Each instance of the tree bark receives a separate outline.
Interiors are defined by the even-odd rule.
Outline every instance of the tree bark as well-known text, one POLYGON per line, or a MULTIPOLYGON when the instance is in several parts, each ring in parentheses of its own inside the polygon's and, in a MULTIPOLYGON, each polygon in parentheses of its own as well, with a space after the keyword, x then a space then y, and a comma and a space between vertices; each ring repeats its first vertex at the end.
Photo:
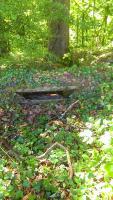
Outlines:
MULTIPOLYGON (((66 19, 60 19, 54 20, 54 15, 53 17, 53 21, 52 19, 49 23, 50 34, 51 33, 50 35, 48 48, 49 52, 53 53, 54 54, 59 57, 63 57, 65 53, 69 52, 68 51, 69 45, 69 12, 70 4, 70 0, 56 0, 56 2, 57 2, 64 6, 64 10, 63 8, 64 13, 61 13, 62 15, 64 14, 64 18, 66 19)), ((53 3, 55 2, 54 0, 53 3)))

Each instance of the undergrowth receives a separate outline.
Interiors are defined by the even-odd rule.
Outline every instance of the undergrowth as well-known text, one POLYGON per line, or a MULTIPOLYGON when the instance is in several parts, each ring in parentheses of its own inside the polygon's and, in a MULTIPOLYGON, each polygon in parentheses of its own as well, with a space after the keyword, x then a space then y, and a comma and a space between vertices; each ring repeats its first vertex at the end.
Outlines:
POLYGON ((44 200, 48 199, 87 200, 112 200, 113 196, 113 154, 112 150, 113 146, 113 96, 112 92, 113 84, 113 74, 112 65, 98 65, 90 67, 81 67, 73 66, 69 68, 62 68, 42 71, 35 67, 30 68, 22 66, 18 68, 11 67, 4 69, 2 69, 0 82, 1 88, 0 102, 1 130, 0 143, 1 141, 0 154, 0 199, 15 200, 23 199, 24 200, 33 200, 37 199, 44 200), (38 105, 37 107, 29 106, 20 106, 15 100, 15 91, 19 88, 34 88, 46 85, 47 86, 52 86, 56 85, 60 87, 65 84, 62 77, 66 78, 66 72, 68 76, 73 76, 79 80, 84 79, 82 87, 69 98, 68 101, 61 105, 38 105), (51 151, 49 155, 42 160, 38 160, 37 156, 43 154, 54 142, 58 142, 68 149, 71 159, 74 171, 74 175, 72 179, 69 178, 67 160, 65 152, 61 149, 57 148, 51 151), (72 102, 76 101, 77 98, 79 101, 75 108, 68 113, 67 114, 65 119, 59 120, 58 118, 72 102), (86 83, 88 79, 88 85, 86 83))

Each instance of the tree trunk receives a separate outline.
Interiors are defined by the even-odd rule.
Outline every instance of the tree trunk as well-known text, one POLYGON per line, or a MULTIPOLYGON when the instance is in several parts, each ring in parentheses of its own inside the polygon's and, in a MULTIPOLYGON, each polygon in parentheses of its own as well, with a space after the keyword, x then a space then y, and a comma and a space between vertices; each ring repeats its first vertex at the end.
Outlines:
POLYGON ((77 24, 76 29, 76 36, 77 48, 79 45, 79 16, 77 12, 77 21, 76 26, 77 24))
POLYGON ((50 21, 49 26, 50 31, 51 35, 49 39, 49 43, 48 48, 50 52, 55 54, 55 55, 59 57, 63 57, 65 53, 69 52, 68 51, 69 45, 69 11, 70 3, 69 1, 71 0, 57 0, 55 1, 61 4, 61 6, 64 6, 64 10, 63 8, 64 14, 63 12, 62 15, 63 17, 63 13, 65 19, 60 19, 54 20, 54 16, 53 15, 53 20, 50 21))
POLYGON ((8 26, 3 17, 0 15, 0 32, 1 30, 0 37, 0 57, 5 55, 9 53, 10 51, 10 44, 8 38, 8 27, 6 26, 8 26))
MULTIPOLYGON (((84 36, 85 32, 85 15, 84 10, 83 8, 81 19, 82 17, 81 21, 82 19, 82 28, 81 33, 82 31, 81 39, 82 47, 86 46, 84 45, 85 41, 85 34, 84 36)), ((83 4, 82 6, 84 7, 84 1, 85 0, 82 0, 82 4, 83 4)))
POLYGON ((105 8, 105 12, 103 20, 103 29, 104 33, 103 31, 102 45, 104 46, 106 44, 107 32, 107 22, 109 10, 109 6, 106 6, 105 8))

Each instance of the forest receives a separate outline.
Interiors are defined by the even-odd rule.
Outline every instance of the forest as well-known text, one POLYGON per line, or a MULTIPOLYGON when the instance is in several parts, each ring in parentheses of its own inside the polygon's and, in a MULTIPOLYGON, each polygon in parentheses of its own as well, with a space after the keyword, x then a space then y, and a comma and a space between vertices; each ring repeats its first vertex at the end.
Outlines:
POLYGON ((113 0, 26 0, 1 0, 0 3, 0 200, 113 200, 113 0))

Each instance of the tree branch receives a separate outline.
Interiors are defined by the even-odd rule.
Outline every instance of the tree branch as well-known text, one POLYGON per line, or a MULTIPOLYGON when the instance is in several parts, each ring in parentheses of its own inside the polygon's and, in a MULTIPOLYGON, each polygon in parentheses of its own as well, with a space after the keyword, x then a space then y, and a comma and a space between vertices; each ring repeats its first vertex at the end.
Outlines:
POLYGON ((65 111, 59 118, 60 119, 64 118, 68 111, 69 112, 71 109, 72 111, 72 108, 80 101, 78 100, 76 101, 69 106, 65 111))
POLYGON ((69 152, 67 148, 66 148, 61 144, 57 142, 53 144, 51 145, 53 146, 51 146, 47 149, 45 153, 37 157, 38 159, 42 159, 47 156, 49 155, 49 154, 54 148, 59 147, 65 151, 67 158, 68 165, 69 169, 69 176, 71 180, 73 177, 73 173, 74 175, 73 170, 72 164, 69 152))

